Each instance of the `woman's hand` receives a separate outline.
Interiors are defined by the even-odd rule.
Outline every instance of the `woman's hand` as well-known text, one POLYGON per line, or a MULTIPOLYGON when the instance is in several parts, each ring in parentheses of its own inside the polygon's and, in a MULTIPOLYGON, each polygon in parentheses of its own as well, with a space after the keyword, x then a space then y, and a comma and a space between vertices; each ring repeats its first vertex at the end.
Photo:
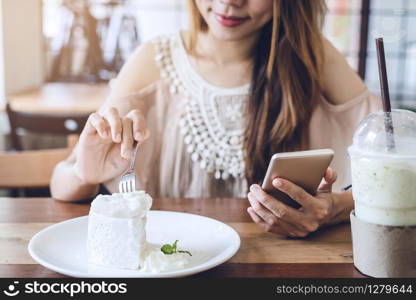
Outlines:
POLYGON ((280 178, 273 179, 273 186, 288 195, 302 206, 300 209, 295 209, 284 204, 263 191, 259 185, 251 185, 248 199, 251 205, 247 210, 254 222, 263 227, 266 231, 275 233, 280 235, 294 237, 305 237, 310 233, 315 231, 322 226, 327 224, 331 224, 338 221, 340 207, 336 207, 336 196, 338 195, 331 192, 333 183, 336 181, 336 174, 332 169, 328 168, 322 181, 318 188, 316 196, 312 196, 300 187, 287 180, 280 178))
POLYGON ((76 161, 74 165, 75 174, 85 183, 90 184, 94 184, 101 183, 121 175, 128 168, 133 150, 133 146, 135 142, 142 142, 150 135, 146 128, 144 116, 139 110, 132 110, 124 117, 120 117, 118 110, 113 107, 101 114, 97 113, 91 114, 80 137, 76 152, 76 161))

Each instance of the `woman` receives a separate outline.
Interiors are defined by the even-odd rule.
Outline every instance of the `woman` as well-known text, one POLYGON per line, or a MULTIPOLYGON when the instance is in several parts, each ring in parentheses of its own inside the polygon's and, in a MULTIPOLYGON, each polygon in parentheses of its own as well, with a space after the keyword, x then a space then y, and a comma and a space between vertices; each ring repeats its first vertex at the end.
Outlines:
POLYGON ((322 37, 321 24, 325 8, 324 1, 294 0, 190 0, 191 30, 176 35, 159 38, 138 48, 112 84, 111 94, 99 111, 91 115, 80 137, 79 143, 69 158, 56 167, 51 183, 52 197, 65 201, 74 201, 94 197, 101 182, 112 192, 116 192, 118 180, 127 167, 131 157, 134 141, 140 142, 137 163, 138 186, 154 196, 173 197, 247 197, 250 203, 248 211, 253 220, 266 230, 280 235, 302 237, 324 225, 346 221, 353 206, 351 191, 340 192, 341 188, 349 184, 349 166, 346 148, 351 142, 352 133, 357 124, 365 115, 378 108, 379 101, 374 97, 336 49, 322 37), (340 174, 337 182, 334 170, 328 169, 315 197, 308 194, 299 187, 283 179, 274 179, 274 186, 288 194, 303 206, 297 211, 265 193, 258 184, 263 178, 270 158, 275 152, 332 147, 336 153, 332 168, 340 174), (331 192, 333 184, 338 191, 331 192))

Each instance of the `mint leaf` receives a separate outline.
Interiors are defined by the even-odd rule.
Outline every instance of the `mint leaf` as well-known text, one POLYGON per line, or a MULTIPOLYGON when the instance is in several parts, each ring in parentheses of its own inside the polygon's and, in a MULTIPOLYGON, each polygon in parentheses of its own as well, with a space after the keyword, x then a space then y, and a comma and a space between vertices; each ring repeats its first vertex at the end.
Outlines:
POLYGON ((161 247, 161 251, 165 254, 173 254, 174 252, 172 246, 173 245, 167 244, 166 244, 161 247))
POLYGON ((168 244, 164 244, 161 248, 161 250, 163 253, 168 255, 178 253, 186 253, 192 256, 191 252, 183 250, 178 250, 177 247, 178 240, 175 240, 175 241, 172 245, 168 244))
POLYGON ((176 241, 172 244, 172 248, 174 252, 175 254, 177 250, 177 246, 178 240, 174 240, 176 241))

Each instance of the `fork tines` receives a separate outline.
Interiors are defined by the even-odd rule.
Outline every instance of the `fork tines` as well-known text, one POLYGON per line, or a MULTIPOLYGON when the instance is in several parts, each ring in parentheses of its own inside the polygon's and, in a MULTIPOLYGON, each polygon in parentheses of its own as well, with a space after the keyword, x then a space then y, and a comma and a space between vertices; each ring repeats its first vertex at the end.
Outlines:
POLYGON ((127 174, 122 177, 119 183, 119 192, 122 193, 127 193, 132 192, 136 190, 136 177, 134 173, 130 173, 132 174, 127 174))

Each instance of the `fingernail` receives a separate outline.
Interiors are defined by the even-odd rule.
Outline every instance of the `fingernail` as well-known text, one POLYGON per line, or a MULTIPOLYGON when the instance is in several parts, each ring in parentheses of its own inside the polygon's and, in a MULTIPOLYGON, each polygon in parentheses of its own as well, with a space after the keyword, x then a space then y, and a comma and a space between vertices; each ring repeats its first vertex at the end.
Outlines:
POLYGON ((253 192, 259 191, 259 186, 255 184, 253 185, 251 185, 250 190, 253 192))
POLYGON ((150 131, 147 130, 142 133, 144 141, 145 140, 147 140, 150 136, 150 131))
POLYGON ((275 179, 274 181, 274 185, 277 187, 282 187, 283 185, 283 184, 282 180, 278 179, 275 179))
POLYGON ((135 140, 137 140, 137 141, 142 139, 143 137, 143 136, 140 132, 136 132, 135 135, 135 140))
POLYGON ((119 132, 116 136, 116 141, 119 142, 121 141, 121 135, 119 132))
POLYGON ((123 157, 127 159, 129 159, 131 156, 131 151, 127 149, 123 150, 123 157))

